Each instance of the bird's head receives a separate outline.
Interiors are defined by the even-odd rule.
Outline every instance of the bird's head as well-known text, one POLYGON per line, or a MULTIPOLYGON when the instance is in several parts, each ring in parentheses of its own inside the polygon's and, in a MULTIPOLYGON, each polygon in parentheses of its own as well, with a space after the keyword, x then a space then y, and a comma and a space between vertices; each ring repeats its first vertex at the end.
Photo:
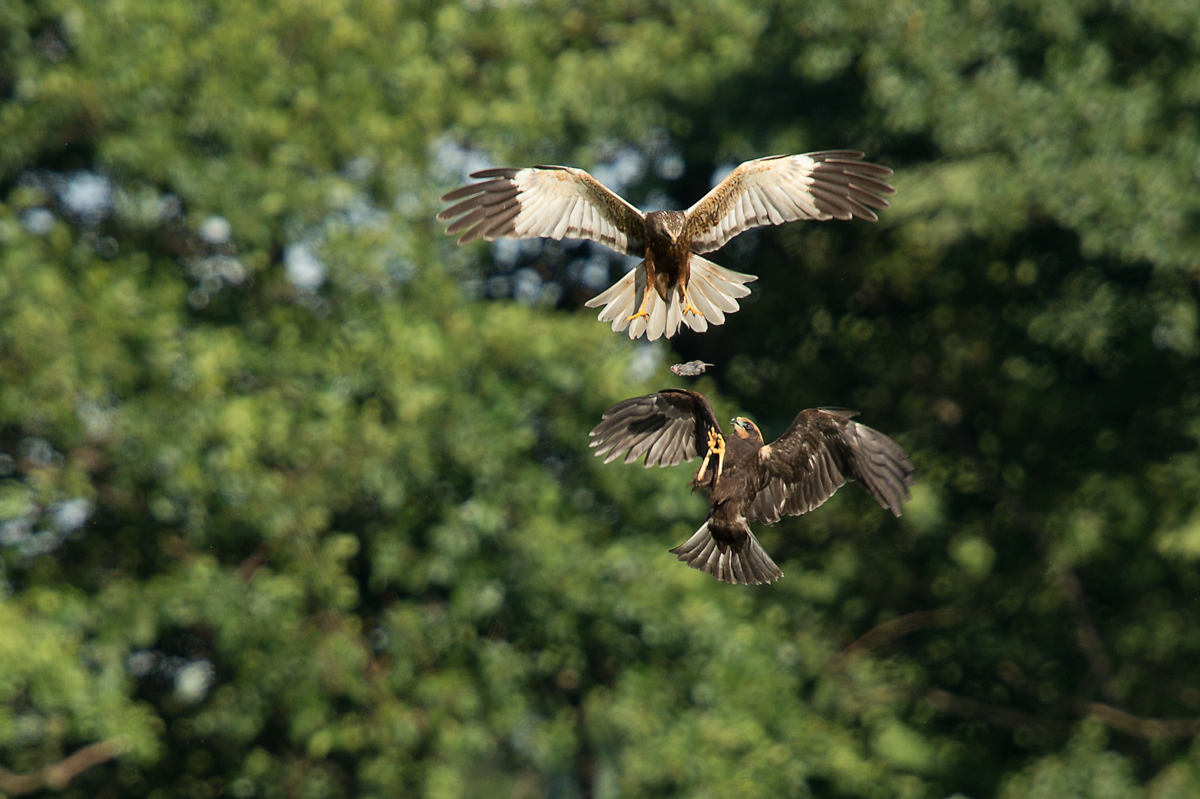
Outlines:
POLYGON ((666 211, 655 211, 648 213, 646 219, 647 231, 649 235, 666 240, 672 245, 677 243, 682 234, 686 215, 678 211, 664 210, 666 211))
POLYGON ((734 435, 742 439, 762 441, 763 440, 761 432, 754 422, 744 417, 736 417, 731 421, 734 428, 734 435))

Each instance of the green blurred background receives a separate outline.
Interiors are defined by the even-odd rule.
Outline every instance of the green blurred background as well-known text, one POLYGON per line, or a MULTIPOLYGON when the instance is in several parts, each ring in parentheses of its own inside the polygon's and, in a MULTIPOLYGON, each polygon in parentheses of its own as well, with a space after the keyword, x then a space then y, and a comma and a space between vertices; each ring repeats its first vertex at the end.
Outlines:
POLYGON ((890 797, 1162 799, 1200 795, 1200 372, 1200 5, 1193 0, 660 0, 637 2, 367 0, 8 2, 0 15, 0 791, 84 797, 431 797, 890 797), (456 246, 433 220, 440 194, 483 166, 562 163, 585 167, 644 207, 687 207, 733 164, 762 155, 853 147, 896 170, 897 197, 878 223, 802 223, 741 235, 714 259, 762 278, 726 326, 649 345, 614 334, 581 304, 629 265, 600 247, 574 242, 456 246), (818 511, 757 532, 787 577, 770 587, 731 587, 685 567, 667 553, 704 520, 705 502, 685 489, 693 465, 650 471, 591 458, 586 434, 612 402, 682 381, 665 366, 696 357, 718 364, 700 381, 723 419, 744 412, 772 438, 805 406, 847 405, 912 451, 919 483, 900 521, 850 486, 818 511), (81 750, 99 764, 62 760, 81 750))

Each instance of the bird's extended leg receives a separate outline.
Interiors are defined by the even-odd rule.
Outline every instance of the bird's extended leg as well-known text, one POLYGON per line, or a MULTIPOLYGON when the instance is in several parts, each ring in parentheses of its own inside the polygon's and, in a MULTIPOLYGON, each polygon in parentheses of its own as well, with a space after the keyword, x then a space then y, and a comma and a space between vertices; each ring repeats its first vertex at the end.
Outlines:
POLYGON ((651 286, 647 285, 643 294, 643 299, 640 308, 634 315, 627 317, 626 321, 631 321, 641 317, 648 317, 646 306, 652 290, 651 286))
POLYGON ((704 458, 700 469, 695 479, 696 483, 702 482, 707 472, 708 465, 713 454, 717 454, 718 458, 718 463, 716 473, 716 479, 719 479, 723 470, 723 460, 726 449, 724 439, 715 429, 710 429, 708 435, 708 450, 704 458))
POLYGON ((684 314, 689 313, 699 316, 703 316, 702 312, 696 309, 694 305, 692 304, 688 295, 686 285, 681 282, 680 285, 680 289, 685 305, 683 312, 684 314))
POLYGON ((716 479, 719 480, 723 471, 723 462, 726 451, 726 443, 724 438, 714 430, 712 433, 715 445, 715 450, 718 456, 718 461, 716 479))
POLYGON ((646 309, 651 293, 654 289, 656 276, 653 260, 651 252, 647 252, 647 256, 644 262, 645 274, 645 286, 643 292, 643 298, 639 309, 634 315, 627 317, 627 323, 636 319, 649 316, 646 309))

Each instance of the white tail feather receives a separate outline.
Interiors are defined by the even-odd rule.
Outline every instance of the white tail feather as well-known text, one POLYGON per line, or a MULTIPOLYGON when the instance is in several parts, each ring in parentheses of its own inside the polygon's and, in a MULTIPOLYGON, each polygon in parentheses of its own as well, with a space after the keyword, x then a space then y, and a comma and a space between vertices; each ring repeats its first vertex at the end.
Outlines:
POLYGON ((683 305, 680 299, 679 292, 670 292, 668 305, 666 312, 665 331, 669 331, 668 337, 678 331, 683 315, 683 305))
POLYGON ((703 318, 715 325, 720 325, 724 323, 725 315, 708 297, 708 282, 702 279, 696 279, 691 282, 689 293, 695 306, 702 312, 703 318))
POLYGON ((690 260, 691 275, 688 290, 693 305, 701 314, 686 313, 679 291, 671 291, 666 303, 652 288, 645 302, 646 317, 629 320, 642 306, 642 298, 647 290, 645 262, 641 262, 606 290, 585 303, 586 307, 595 308, 603 306, 598 318, 601 322, 610 322, 613 332, 626 331, 632 340, 645 334, 648 340, 674 336, 684 323, 695 332, 705 332, 709 325, 722 325, 726 315, 740 309, 736 299, 751 293, 743 284, 758 280, 755 276, 728 270, 693 253, 690 260))

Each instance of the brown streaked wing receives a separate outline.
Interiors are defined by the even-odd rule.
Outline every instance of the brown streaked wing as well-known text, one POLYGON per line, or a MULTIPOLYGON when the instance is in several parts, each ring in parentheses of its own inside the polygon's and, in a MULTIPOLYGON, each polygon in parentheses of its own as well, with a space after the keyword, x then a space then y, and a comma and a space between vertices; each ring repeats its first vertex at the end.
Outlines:
POLYGON ((852 459, 852 476, 862 484, 881 506, 889 510, 897 517, 901 515, 901 501, 910 499, 909 488, 915 483, 912 474, 914 468, 905 451, 897 443, 887 436, 862 424, 851 423, 853 436, 851 447, 852 459))
POLYGON ((848 480, 858 480, 881 506, 900 516, 901 500, 909 497, 913 467, 903 449, 886 435, 851 420, 857 412, 840 409, 823 409, 802 410, 782 437, 759 451, 759 463, 762 469, 762 486, 747 515, 765 523, 773 523, 782 515, 800 515, 817 507, 830 497, 848 480))
POLYGON ((606 411, 601 422, 589 434, 593 439, 590 444, 608 463, 624 455, 624 463, 631 463, 643 454, 647 454, 645 466, 672 466, 694 459, 700 452, 707 452, 708 432, 712 430, 722 434, 710 404, 704 395, 686 390, 666 389, 657 393, 622 401, 606 411))
POLYGON ((454 220, 446 230, 449 235, 461 234, 460 245, 478 239, 545 237, 555 239, 572 238, 589 239, 630 255, 644 255, 644 215, 583 170, 559 166, 540 166, 522 169, 508 168, 489 169, 472 173, 471 177, 484 179, 444 194, 441 200, 456 203, 437 214, 438 221, 454 220))
POLYGON ((683 235, 688 238, 693 252, 704 253, 718 249, 735 236, 750 228, 806 219, 821 220, 859 218, 877 222, 874 210, 890 207, 883 195, 895 194, 895 188, 882 180, 893 173, 888 167, 861 161, 864 153, 848 150, 834 150, 795 155, 772 156, 743 163, 688 210, 683 235))

